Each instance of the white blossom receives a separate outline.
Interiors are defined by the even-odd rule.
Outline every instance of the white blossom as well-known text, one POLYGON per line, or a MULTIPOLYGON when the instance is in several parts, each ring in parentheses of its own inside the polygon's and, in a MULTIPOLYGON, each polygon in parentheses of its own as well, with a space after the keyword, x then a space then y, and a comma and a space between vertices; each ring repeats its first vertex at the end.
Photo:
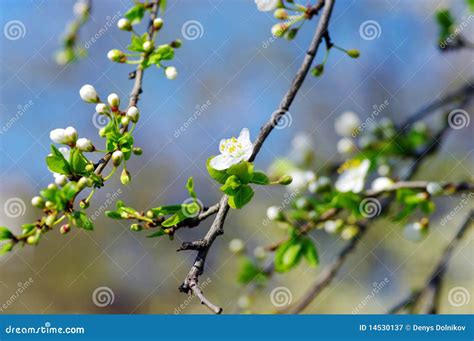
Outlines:
POLYGON ((62 186, 66 185, 68 178, 64 175, 63 174, 53 173, 55 184, 58 186, 62 186))
POLYGON ((177 69, 175 67, 171 66, 165 69, 165 74, 168 79, 173 80, 177 78, 178 74, 177 69))
POLYGON ((358 193, 362 191, 364 187, 366 177, 370 167, 370 161, 366 159, 353 165, 347 169, 340 175, 335 184, 336 189, 341 192, 351 192, 358 193))
POLYGON ((107 109, 107 105, 103 103, 98 103, 95 108, 96 112, 101 114, 105 114, 108 110, 107 109))
POLYGON ((395 182, 391 179, 387 177, 378 177, 372 182, 371 187, 372 190, 375 191, 379 192, 380 191, 384 191, 391 188, 394 183, 395 182))
POLYGON ((277 8, 279 1, 280 0, 255 0, 255 4, 256 4, 258 10, 263 12, 270 11, 271 11, 277 8))
POLYGON ((233 137, 229 139, 224 139, 220 141, 219 149, 221 154, 211 159, 210 164, 211 167, 217 170, 223 170, 227 169, 233 165, 240 163, 242 161, 247 161, 250 157, 252 153, 253 146, 250 140, 249 130, 247 128, 243 128, 238 138, 233 137))
POLYGON ((114 108, 118 108, 119 104, 120 104, 120 100, 119 96, 115 93, 111 93, 107 98, 108 104, 109 102, 110 107, 114 108))
POLYGON ((127 111, 126 115, 129 117, 132 122, 136 123, 138 121, 139 115, 139 110, 135 106, 131 106, 127 111))
POLYGON ((75 142, 77 138, 77 132, 74 127, 69 126, 65 129, 60 128, 52 130, 50 133, 50 138, 54 143, 63 144, 69 144, 75 142))
POLYGON ((347 111, 340 115, 335 121, 335 130, 339 135, 343 136, 348 137, 352 136, 353 132, 359 127, 361 123, 359 118, 357 114, 351 111, 347 111))
POLYGON ((81 99, 86 102, 93 103, 97 103, 99 100, 98 94, 93 86, 89 84, 85 84, 87 85, 82 86, 79 92, 81 99))

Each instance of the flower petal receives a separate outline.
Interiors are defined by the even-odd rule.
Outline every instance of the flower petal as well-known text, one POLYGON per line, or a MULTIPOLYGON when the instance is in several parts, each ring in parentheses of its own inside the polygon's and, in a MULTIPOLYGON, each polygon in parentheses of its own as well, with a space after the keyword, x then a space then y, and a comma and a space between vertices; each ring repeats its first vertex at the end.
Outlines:
POLYGON ((241 161, 240 160, 229 155, 225 155, 221 154, 222 155, 215 156, 212 160, 211 158, 210 165, 211 167, 217 170, 224 170, 237 163, 241 161))

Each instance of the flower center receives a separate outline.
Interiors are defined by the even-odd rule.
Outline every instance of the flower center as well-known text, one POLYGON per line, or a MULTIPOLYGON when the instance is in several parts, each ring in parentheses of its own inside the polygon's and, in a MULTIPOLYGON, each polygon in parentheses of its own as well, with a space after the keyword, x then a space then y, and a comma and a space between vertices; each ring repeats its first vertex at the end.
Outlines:
POLYGON ((243 147, 241 143, 234 137, 233 137, 229 139, 228 139, 222 144, 220 149, 221 153, 225 154, 229 154, 233 156, 237 156, 243 152, 243 147))

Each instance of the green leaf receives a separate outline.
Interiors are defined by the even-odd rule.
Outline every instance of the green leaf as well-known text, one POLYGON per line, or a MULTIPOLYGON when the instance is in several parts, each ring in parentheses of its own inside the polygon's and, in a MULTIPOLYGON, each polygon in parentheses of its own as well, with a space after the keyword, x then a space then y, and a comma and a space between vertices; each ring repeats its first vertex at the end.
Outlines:
POLYGON ((196 193, 194 189, 194 184, 193 177, 189 177, 186 184, 186 187, 189 193, 192 198, 196 199, 197 197, 196 193))
POLYGON ((105 215, 108 217, 112 219, 123 219, 120 212, 118 211, 107 211, 106 210, 105 215))
POLYGON ((160 10, 161 12, 165 12, 166 7, 167 3, 167 0, 160 0, 160 10))
POLYGON ((114 130, 106 134, 106 147, 107 151, 111 152, 117 149, 118 147, 118 142, 121 136, 122 135, 118 132, 114 130))
POLYGON ((455 21, 449 9, 442 9, 437 11, 436 16, 440 31, 439 36, 439 40, 442 41, 446 39, 452 32, 454 25, 455 21))
POLYGON ((36 226, 35 224, 23 224, 22 227, 22 236, 24 236, 28 235, 35 230, 36 226))
POLYGON ((67 175, 71 173, 70 167, 67 161, 64 157, 62 153, 53 145, 51 145, 51 154, 53 155, 48 155, 46 158, 46 163, 50 171, 56 173, 67 175))
POLYGON ((237 277, 237 281, 242 284, 247 284, 253 281, 260 283, 264 282, 267 278, 264 271, 257 266, 253 261, 253 260, 248 257, 243 257, 240 264, 240 268, 237 277))
POLYGON ((162 229, 159 230, 147 236, 146 238, 153 238, 162 236, 166 234, 162 229))
POLYGON ((126 12, 124 16, 130 21, 132 25, 139 24, 142 19, 144 15, 145 11, 145 6, 141 3, 137 3, 136 5, 131 8, 126 12))
POLYGON ((253 173, 253 164, 247 161, 244 161, 232 166, 227 170, 227 174, 231 175, 235 175, 238 177, 242 184, 247 184, 251 181, 253 173))
POLYGON ((61 193, 63 198, 66 202, 70 200, 77 194, 78 190, 77 183, 75 182, 69 182, 61 189, 61 193))
POLYGON ((471 12, 474 12, 474 0, 466 0, 466 3, 468 7, 471 12))
POLYGON ((143 45, 143 44, 148 38, 148 37, 147 33, 145 33, 140 37, 133 35, 132 36, 131 44, 126 48, 129 50, 135 52, 144 52, 143 45))
POLYGON ((0 240, 6 240, 13 239, 14 237, 13 233, 10 230, 3 226, 0 226, 0 240))
POLYGON ((238 177, 234 175, 228 177, 224 185, 220 187, 220 190, 226 194, 230 195, 232 196, 237 194, 240 188, 241 184, 241 183, 238 177))
POLYGON ((71 216, 72 218, 72 222, 76 227, 85 229, 86 230, 93 230, 93 225, 91 220, 90 219, 84 212, 80 211, 74 211, 71 216))
POLYGON ((182 210, 182 205, 170 205, 168 206, 161 206, 156 208, 152 208, 151 210, 153 213, 153 214, 157 216, 162 215, 166 215, 173 214, 182 210))
POLYGON ((292 268, 297 265, 300 260, 303 253, 303 245, 299 240, 295 239, 291 239, 283 244, 276 250, 275 255, 275 270, 278 272, 287 272, 292 268))
POLYGON ((305 259, 306 259, 310 266, 316 267, 319 263, 319 259, 316 247, 313 243, 310 238, 304 238, 302 242, 303 244, 303 255, 305 259))
POLYGON ((238 190, 236 194, 229 197, 229 201, 228 202, 229 206, 235 209, 239 209, 246 205, 249 201, 250 202, 254 194, 254 192, 250 186, 246 185, 241 185, 238 190))
POLYGON ((210 162, 211 161, 213 157, 211 157, 207 159, 206 163, 206 167, 209 174, 213 179, 222 184, 224 184, 229 176, 225 171, 223 171, 217 170, 211 167, 210 162))
POLYGON ((12 250, 14 246, 14 242, 12 241, 5 243, 1 246, 0 247, 0 255, 3 255, 12 250))
POLYGON ((271 182, 270 181, 268 177, 265 173, 261 172, 254 172, 252 176, 252 178, 250 182, 255 184, 262 185, 267 185, 271 182))
POLYGON ((85 167, 87 166, 88 162, 86 158, 85 158, 80 150, 76 148, 71 149, 70 158, 70 165, 74 174, 81 175, 82 175, 86 174, 85 167))
POLYGON ((161 224, 164 227, 169 227, 177 225, 179 223, 184 220, 188 218, 188 216, 186 216, 182 210, 180 210, 172 216, 166 220, 161 224))

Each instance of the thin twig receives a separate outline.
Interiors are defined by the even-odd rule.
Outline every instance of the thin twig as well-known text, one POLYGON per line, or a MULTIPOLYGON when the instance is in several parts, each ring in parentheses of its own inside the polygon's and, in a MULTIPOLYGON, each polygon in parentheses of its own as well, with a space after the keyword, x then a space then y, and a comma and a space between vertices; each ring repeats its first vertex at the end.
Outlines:
MULTIPOLYGON (((285 95, 278 108, 272 115, 269 121, 262 127, 258 136, 253 145, 253 152, 248 162, 254 161, 260 149, 268 136, 281 119, 288 111, 305 78, 309 71, 320 44, 328 28, 329 21, 334 4, 334 0, 325 0, 323 7, 321 17, 302 64, 295 77, 290 88, 285 95)), ((206 300, 202 300, 201 293, 198 284, 198 277, 202 274, 207 254, 217 236, 223 234, 223 226, 229 209, 228 200, 228 195, 223 195, 220 201, 220 208, 214 221, 205 237, 201 240, 187 243, 183 243, 181 249, 188 250, 198 250, 197 256, 191 269, 186 278, 180 287, 180 291, 187 293, 191 290, 201 299, 201 303, 206 305, 209 309, 215 313, 219 313, 223 310, 206 300)))

